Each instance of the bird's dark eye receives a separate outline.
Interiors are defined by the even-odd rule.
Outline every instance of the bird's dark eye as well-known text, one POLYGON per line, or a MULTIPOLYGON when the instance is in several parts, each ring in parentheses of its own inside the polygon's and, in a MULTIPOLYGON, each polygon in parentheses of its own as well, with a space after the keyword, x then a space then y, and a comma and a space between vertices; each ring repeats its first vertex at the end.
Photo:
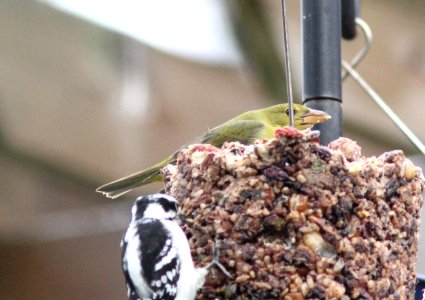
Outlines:
MULTIPOLYGON (((289 108, 285 109, 284 113, 289 116, 289 109, 287 109, 289 108)), ((297 110, 293 109, 293 114, 295 115, 297 112, 297 110)))
POLYGON ((178 203, 174 201, 169 201, 171 200, 165 197, 162 197, 158 199, 158 203, 161 205, 165 212, 167 212, 171 210, 174 211, 178 211, 178 203))

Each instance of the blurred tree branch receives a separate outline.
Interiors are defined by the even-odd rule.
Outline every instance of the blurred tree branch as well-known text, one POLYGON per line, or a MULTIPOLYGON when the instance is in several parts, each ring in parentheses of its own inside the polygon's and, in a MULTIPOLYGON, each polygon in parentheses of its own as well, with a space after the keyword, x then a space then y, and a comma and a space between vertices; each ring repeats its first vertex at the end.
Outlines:
POLYGON ((261 1, 257 0, 246 1, 242 0, 224 1, 229 9, 229 14, 235 38, 247 64, 250 66, 257 77, 266 93, 276 102, 282 102, 282 99, 286 99, 286 82, 283 63, 279 48, 276 43, 271 25, 268 19, 267 13, 261 1))

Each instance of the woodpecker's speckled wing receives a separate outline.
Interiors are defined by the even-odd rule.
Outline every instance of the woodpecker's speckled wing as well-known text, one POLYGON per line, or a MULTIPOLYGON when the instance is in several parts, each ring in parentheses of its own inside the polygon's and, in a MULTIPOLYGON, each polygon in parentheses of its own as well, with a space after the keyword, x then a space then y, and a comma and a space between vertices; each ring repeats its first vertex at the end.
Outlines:
POLYGON ((138 234, 143 237, 141 246, 143 255, 142 258, 142 268, 144 276, 152 291, 152 299, 155 300, 174 300, 177 292, 177 283, 180 275, 179 271, 180 267, 180 259, 178 256, 177 249, 173 246, 173 241, 170 234, 161 222, 157 220, 152 220, 138 227, 138 234))
POLYGON ((133 236, 127 233, 123 244, 126 248, 125 253, 123 248, 123 267, 125 275, 127 270, 126 278, 129 289, 129 296, 131 300, 132 291, 138 291, 134 294, 139 294, 141 300, 174 300, 177 293, 177 283, 180 275, 179 272, 181 262, 170 234, 161 222, 161 221, 153 219, 147 219, 137 223, 133 236), (138 257, 137 261, 140 262, 140 268, 132 268, 129 264, 135 262, 134 256, 138 257), (129 243, 138 243, 137 248, 129 243))

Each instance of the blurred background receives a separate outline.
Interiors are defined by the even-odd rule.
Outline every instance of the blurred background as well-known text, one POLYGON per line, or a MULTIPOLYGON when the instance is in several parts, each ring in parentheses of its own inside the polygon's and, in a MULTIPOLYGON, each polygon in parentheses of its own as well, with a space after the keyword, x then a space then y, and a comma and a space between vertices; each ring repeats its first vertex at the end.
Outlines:
MULTIPOLYGON (((282 30, 279 0, 179 0, 134 1, 68 0, 0 0, 0 191, 0 299, 127 299, 120 264, 120 238, 129 221, 132 196, 117 201, 107 199, 93 191, 97 186, 141 169, 161 159, 193 137, 241 112, 283 101, 285 92, 282 64, 282 30)), ((362 2, 361 16, 372 26, 374 37, 373 49, 357 69, 420 138, 425 141, 424 119, 425 113, 425 1, 374 0, 362 2)), ((425 160, 391 122, 352 80, 348 79, 343 84, 344 135, 358 141, 365 155, 378 155, 391 149, 403 149, 418 165, 425 166, 425 160)), ((295 93, 300 99, 301 79, 300 1, 287 1, 295 93)), ((360 48, 363 40, 360 33, 356 40, 343 43, 343 56, 349 61, 360 48)), ((425 274, 425 240, 422 239, 417 271, 425 274)), ((135 193, 157 192, 161 185, 149 185, 135 193)))

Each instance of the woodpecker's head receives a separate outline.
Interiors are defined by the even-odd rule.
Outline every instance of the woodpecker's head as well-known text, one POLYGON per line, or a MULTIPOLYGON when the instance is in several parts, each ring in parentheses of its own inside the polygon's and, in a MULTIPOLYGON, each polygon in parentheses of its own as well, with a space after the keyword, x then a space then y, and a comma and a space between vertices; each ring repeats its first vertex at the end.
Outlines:
POLYGON ((141 196, 137 198, 132 208, 132 221, 140 220, 145 218, 160 219, 175 219, 177 215, 178 209, 178 203, 175 198, 165 194, 155 193, 157 194, 153 194, 145 196, 141 196))

